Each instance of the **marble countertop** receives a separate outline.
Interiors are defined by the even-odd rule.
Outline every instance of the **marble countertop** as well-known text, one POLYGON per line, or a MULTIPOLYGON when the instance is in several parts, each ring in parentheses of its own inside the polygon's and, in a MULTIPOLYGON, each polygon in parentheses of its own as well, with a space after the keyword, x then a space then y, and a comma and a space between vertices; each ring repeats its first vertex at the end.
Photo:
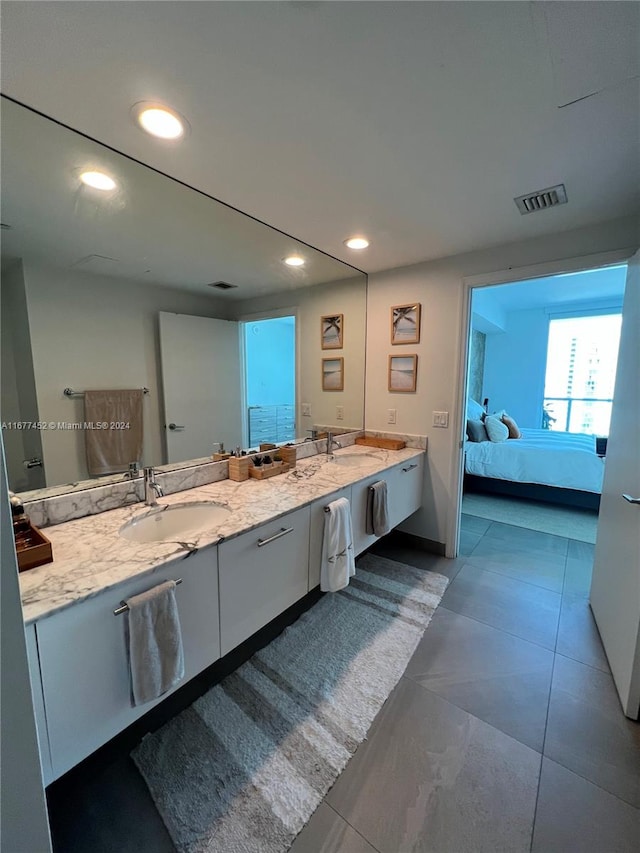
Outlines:
MULTIPOLYGON (((52 544, 54 559, 51 563, 20 574, 20 585, 25 623, 31 623, 115 587, 128 580, 151 572, 159 566, 181 561, 190 555, 179 543, 136 544, 119 536, 119 529, 132 518, 149 511, 141 502, 131 506, 112 510, 63 523, 47 529, 46 533, 52 544)), ((296 468, 284 474, 263 481, 252 479, 242 482, 226 480, 172 494, 159 500, 161 506, 200 501, 211 501, 227 505, 232 511, 218 526, 196 536, 189 534, 189 540, 201 549, 246 532, 396 464, 420 455, 425 451, 409 448, 393 452, 362 446, 352 446, 335 454, 365 454, 366 463, 354 468, 330 463, 324 453, 299 461, 296 468)))

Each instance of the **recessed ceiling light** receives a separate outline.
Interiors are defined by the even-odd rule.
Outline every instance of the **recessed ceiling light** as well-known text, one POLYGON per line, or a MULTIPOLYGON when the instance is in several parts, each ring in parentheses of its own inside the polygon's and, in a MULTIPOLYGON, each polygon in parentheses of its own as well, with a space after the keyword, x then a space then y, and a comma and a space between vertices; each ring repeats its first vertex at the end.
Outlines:
POLYGON ((87 171, 80 174, 80 179, 85 185, 101 191, 109 191, 116 188, 116 184, 115 180, 105 173, 98 171, 87 171))
POLYGON ((284 258, 284 263, 290 266, 297 267, 301 266, 305 264, 305 259, 300 256, 296 255, 292 255, 284 258))
POLYGON ((369 245, 369 241, 365 238, 361 236, 354 236, 344 241, 345 245, 349 248, 356 250, 361 250, 367 248, 369 245))
POLYGON ((185 129, 188 125, 185 119, 175 111, 162 105, 146 102, 142 102, 134 105, 132 111, 139 126, 148 133, 159 138, 167 140, 179 140, 185 135, 185 129))

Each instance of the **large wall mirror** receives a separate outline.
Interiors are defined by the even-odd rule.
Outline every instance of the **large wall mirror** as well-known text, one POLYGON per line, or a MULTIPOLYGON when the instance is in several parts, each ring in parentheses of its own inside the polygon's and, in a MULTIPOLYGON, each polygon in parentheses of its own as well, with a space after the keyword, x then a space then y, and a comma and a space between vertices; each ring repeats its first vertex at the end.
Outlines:
MULTIPOLYGON (((86 391, 148 389, 142 399, 142 459, 133 460, 145 465, 182 465, 209 457, 218 446, 250 448, 264 441, 302 440, 312 428, 358 429, 363 427, 366 306, 365 274, 3 97, 2 102, 2 279, 1 298, 2 384, 1 415, 11 488, 17 492, 103 483, 87 465, 86 391), (111 177, 115 185, 105 191, 83 183, 82 174, 96 171, 111 177), (303 266, 288 266, 285 257, 301 257, 303 266)), ((122 479, 121 469, 107 473, 110 481, 122 479)))

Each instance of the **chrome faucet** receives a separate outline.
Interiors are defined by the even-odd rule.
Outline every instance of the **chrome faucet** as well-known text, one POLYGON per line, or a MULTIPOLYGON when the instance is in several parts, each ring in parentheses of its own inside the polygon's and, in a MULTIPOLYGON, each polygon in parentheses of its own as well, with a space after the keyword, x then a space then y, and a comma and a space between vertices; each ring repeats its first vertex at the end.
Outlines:
POLYGON ((157 506, 157 497, 162 497, 164 494, 162 488, 155 480, 156 473, 153 467, 146 467, 143 469, 144 481, 144 501, 146 506, 151 507, 157 506))
POLYGON ((331 432, 327 432, 327 437, 326 452, 327 456, 331 455, 332 450, 334 446, 340 448, 341 445, 339 443, 334 437, 334 434, 331 432))

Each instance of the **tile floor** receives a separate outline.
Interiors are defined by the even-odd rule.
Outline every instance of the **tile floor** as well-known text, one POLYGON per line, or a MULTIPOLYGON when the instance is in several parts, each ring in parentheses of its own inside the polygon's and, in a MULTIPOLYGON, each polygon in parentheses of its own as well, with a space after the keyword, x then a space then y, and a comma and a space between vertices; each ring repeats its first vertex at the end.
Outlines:
MULTIPOLYGON (((587 601, 593 554, 592 545, 464 515, 461 554, 455 562, 383 540, 373 549, 385 556, 448 575, 452 581, 405 673, 375 721, 369 735, 294 844, 291 853, 525 853, 636 853, 640 848, 640 727, 623 716, 587 601)), ((52 808, 55 853, 170 853, 175 850, 132 763, 125 755, 77 791, 67 791, 66 806, 52 808)))

